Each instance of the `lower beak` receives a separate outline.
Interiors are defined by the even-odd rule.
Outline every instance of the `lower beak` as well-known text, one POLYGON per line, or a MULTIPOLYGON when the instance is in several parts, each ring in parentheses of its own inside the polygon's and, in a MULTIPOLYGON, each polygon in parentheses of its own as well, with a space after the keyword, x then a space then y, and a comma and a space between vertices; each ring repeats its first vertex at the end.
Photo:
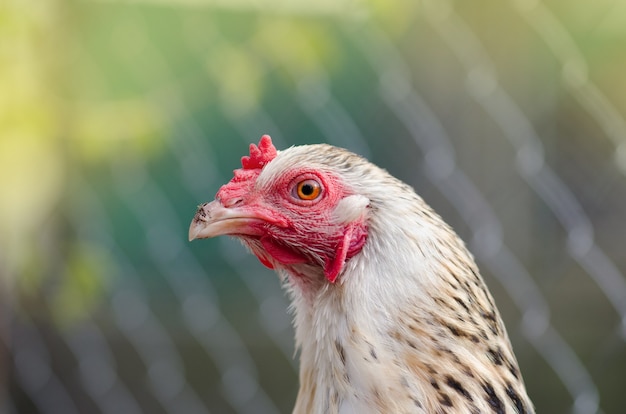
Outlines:
POLYGON ((196 239, 210 238, 222 235, 241 235, 256 236, 260 235, 258 227, 252 224, 261 224, 264 220, 256 214, 245 211, 238 207, 225 208, 219 201, 216 200, 211 202, 200 205, 189 227, 189 241, 196 239))

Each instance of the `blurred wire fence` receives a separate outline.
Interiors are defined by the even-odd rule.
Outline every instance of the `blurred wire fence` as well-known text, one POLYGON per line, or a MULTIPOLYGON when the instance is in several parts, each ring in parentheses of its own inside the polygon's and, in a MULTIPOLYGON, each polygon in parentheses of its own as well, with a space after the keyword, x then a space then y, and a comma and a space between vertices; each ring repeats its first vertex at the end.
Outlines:
POLYGON ((291 410, 297 390, 297 370, 288 305, 277 278, 231 239, 186 243, 186 233, 197 204, 211 200, 251 143, 267 132, 278 147, 325 141, 360 153, 413 186, 456 229, 473 251, 506 321, 531 397, 541 413, 621 413, 626 372, 626 93, 626 2, 610 1, 510 0, 496 3, 441 0, 294 1, 140 0, 6 0, 0 7, 0 248, 0 413, 285 413, 291 410))

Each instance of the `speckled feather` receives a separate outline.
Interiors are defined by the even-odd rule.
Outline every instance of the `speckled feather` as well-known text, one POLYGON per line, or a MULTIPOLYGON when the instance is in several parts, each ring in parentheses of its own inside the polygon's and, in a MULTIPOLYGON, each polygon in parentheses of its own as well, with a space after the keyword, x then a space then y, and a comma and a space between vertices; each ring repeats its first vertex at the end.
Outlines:
MULTIPOLYGON (((291 296, 297 343, 300 354, 300 388, 294 410, 294 414, 404 413, 533 413, 534 409, 528 397, 503 323, 487 288, 471 255, 454 231, 407 185, 355 154, 327 145, 311 145, 288 148, 264 165, 255 183, 256 188, 268 188, 287 170, 301 167, 328 172, 340 178, 352 195, 335 209, 336 220, 344 221, 362 214, 367 222, 367 241, 358 254, 346 261, 335 284, 327 281, 320 265, 310 263, 275 266, 291 296)), ((254 252, 263 248, 257 240, 243 238, 243 242, 254 252)))
POLYGON ((300 389, 294 413, 530 413, 534 411, 527 394, 503 323, 472 257, 456 234, 410 187, 367 161, 349 152, 327 145, 311 145, 291 148, 281 152, 259 176, 259 185, 263 185, 284 169, 303 164, 336 172, 357 193, 368 198, 368 240, 361 252, 349 261, 339 281, 335 285, 322 282, 311 292, 302 290, 290 270, 323 282, 318 270, 302 264, 301 268, 281 270, 291 295, 296 327, 296 342, 301 351, 300 389))

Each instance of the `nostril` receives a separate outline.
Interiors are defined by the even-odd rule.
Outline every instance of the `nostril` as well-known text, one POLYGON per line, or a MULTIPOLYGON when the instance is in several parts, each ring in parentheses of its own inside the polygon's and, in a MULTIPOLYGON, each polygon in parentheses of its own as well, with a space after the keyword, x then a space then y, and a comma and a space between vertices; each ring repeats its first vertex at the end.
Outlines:
POLYGON ((227 208, 233 207, 238 205, 242 203, 243 202, 243 198, 233 198, 223 201, 222 202, 223 206, 227 208))
POLYGON ((211 217, 210 211, 206 208, 209 204, 210 203, 208 203, 203 203, 197 207, 196 215, 197 217, 201 217, 203 219, 207 217, 208 214, 209 218, 211 217))

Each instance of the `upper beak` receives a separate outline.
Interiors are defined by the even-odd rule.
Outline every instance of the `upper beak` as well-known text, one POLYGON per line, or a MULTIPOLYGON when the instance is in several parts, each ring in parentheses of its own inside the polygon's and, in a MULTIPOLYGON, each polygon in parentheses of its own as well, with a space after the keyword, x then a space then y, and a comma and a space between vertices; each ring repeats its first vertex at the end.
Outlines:
POLYGON ((209 203, 205 203, 199 206, 189 228, 189 241, 196 239, 209 238, 221 235, 259 235, 259 230, 250 224, 262 222, 264 219, 257 214, 246 211, 239 207, 233 207, 227 208, 222 205, 220 201, 215 200, 209 203))

